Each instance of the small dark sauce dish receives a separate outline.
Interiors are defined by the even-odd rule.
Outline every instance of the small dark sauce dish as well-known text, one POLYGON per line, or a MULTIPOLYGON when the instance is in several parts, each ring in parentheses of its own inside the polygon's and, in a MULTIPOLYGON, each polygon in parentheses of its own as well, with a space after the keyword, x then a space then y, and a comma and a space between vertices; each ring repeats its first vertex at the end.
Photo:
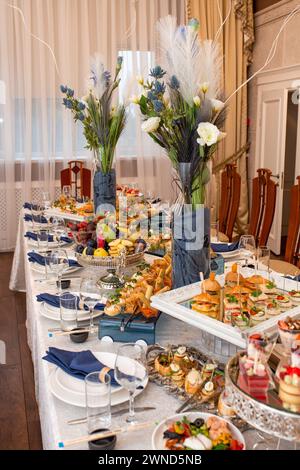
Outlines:
MULTIPOLYGON (((117 439, 116 435, 97 440, 88 442, 89 448, 89 450, 98 450, 96 451, 103 450, 113 450, 116 444, 117 439)), ((100 430, 95 430, 92 434, 107 431, 107 429, 98 429, 100 430)))

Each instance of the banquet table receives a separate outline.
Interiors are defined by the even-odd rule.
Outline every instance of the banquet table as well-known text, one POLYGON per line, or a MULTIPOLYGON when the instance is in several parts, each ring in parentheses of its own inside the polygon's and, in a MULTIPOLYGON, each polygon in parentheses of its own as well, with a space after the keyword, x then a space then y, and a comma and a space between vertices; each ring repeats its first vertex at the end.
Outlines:
MULTIPOLYGON (((77 351, 89 349, 93 351, 116 351, 117 343, 109 344, 98 340, 95 334, 90 336, 87 342, 80 344, 72 343, 69 337, 48 337, 48 329, 58 327, 58 323, 43 317, 40 313, 40 306, 36 299, 37 294, 43 292, 52 292, 55 287, 54 282, 51 286, 36 280, 42 276, 33 271, 30 263, 27 258, 27 252, 33 250, 28 245, 28 240, 24 236, 25 231, 28 230, 28 225, 23 219, 23 212, 20 217, 17 242, 12 269, 10 284, 10 289, 26 291, 27 313, 27 329, 28 343, 31 350, 34 369, 36 398, 38 403, 43 443, 43 448, 49 450, 58 449, 58 441, 76 438, 87 434, 86 424, 71 426, 66 423, 70 420, 84 417, 85 410, 65 403, 57 399, 51 392, 49 384, 49 375, 55 366, 43 360, 46 350, 50 346, 77 351)), ((136 398, 136 406, 154 406, 155 410, 137 415, 140 421, 159 421, 168 416, 174 414, 180 403, 175 397, 167 394, 165 390, 150 381, 144 392, 136 398)), ((191 345, 199 348, 198 330, 185 323, 162 314, 158 322, 156 340, 160 345, 175 344, 182 344, 191 345)), ((137 431, 118 436, 116 449, 121 450, 135 449, 140 450, 151 449, 151 437, 155 424, 142 432, 137 431)), ((246 433, 247 446, 252 447, 257 431, 251 430, 246 433)), ((124 425, 126 416, 112 418, 112 426, 124 425)), ((80 280, 73 278, 71 288, 78 292, 80 280)), ((71 449, 88 449, 87 444, 82 444, 71 449)), ((82 268, 80 275, 88 275, 88 270, 82 268)), ((123 403, 120 408, 124 408, 128 403, 123 403)), ((147 257, 147 261, 151 261, 151 257, 147 257)), ((113 411, 118 410, 114 406, 113 411)), ((77 271, 74 275, 78 276, 77 271)))

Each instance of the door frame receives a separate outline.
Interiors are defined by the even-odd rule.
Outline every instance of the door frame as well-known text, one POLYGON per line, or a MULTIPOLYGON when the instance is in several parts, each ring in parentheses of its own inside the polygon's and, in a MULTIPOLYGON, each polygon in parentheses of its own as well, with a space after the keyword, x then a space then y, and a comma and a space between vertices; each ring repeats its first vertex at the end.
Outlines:
MULTIPOLYGON (((279 210, 279 215, 275 218, 271 230, 270 237, 274 228, 278 234, 280 231, 279 240, 274 240, 270 243, 272 251, 276 254, 280 254, 280 249, 282 229, 282 211, 283 199, 284 177, 286 138, 287 106, 288 94, 290 90, 300 87, 300 63, 290 67, 285 67, 266 71, 259 74, 257 80, 257 117, 256 130, 255 163, 255 170, 261 167, 260 150, 263 136, 262 132, 263 106, 263 95, 268 92, 283 92, 282 111, 282 131, 280 139, 280 152, 281 156, 280 163, 280 168, 277 168, 279 186, 277 194, 276 202, 275 215, 279 210), (274 223, 278 224, 277 228, 274 227, 274 223)), ((295 179, 300 172, 300 137, 297 140, 295 179)), ((299 106, 298 134, 300 136, 300 104, 299 106)))

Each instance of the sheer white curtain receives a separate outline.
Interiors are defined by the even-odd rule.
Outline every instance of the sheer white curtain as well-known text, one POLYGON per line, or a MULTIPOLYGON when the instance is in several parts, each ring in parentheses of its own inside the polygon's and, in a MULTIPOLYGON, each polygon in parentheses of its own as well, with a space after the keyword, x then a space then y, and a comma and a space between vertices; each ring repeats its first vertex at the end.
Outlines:
MULTIPOLYGON (((160 17, 170 14, 175 15, 182 24, 185 20, 185 2, 181 0, 0 0, 0 250, 7 250, 14 247, 16 237, 18 213, 23 201, 38 199, 42 190, 49 189, 53 198, 57 195, 60 169, 66 166, 67 161, 74 158, 86 159, 89 165, 91 157, 85 146, 80 124, 74 125, 71 115, 61 104, 60 84, 68 84, 80 96, 84 96, 90 56, 97 52, 102 54, 108 68, 114 68, 118 53, 124 56, 123 78, 119 99, 127 101, 132 94, 139 94, 135 78, 138 74, 146 76, 150 66, 155 65, 155 23, 160 17)), ((166 200, 172 197, 171 170, 168 160, 147 135, 143 135, 140 129, 140 119, 137 107, 131 104, 128 108, 128 124, 117 150, 117 177, 120 182, 137 182, 144 191, 150 191, 166 200)))

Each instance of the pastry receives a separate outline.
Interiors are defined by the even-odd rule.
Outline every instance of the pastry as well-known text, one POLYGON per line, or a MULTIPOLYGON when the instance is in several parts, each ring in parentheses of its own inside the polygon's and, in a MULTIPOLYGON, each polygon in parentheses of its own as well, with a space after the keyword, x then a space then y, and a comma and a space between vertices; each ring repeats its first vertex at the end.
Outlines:
POLYGON ((173 362, 170 365, 171 373, 171 377, 174 382, 180 387, 183 385, 184 381, 184 373, 180 366, 177 364, 173 362))
POLYGON ((155 359, 154 363, 155 369, 160 375, 165 376, 171 376, 172 373, 170 365, 171 363, 171 359, 170 355, 166 354, 159 354, 155 359))
POLYGON ((186 356, 186 350, 187 350, 185 346, 181 346, 175 351, 174 356, 174 362, 180 364, 186 356))
POLYGON ((205 380, 212 377, 214 372, 217 367, 217 365, 213 363, 208 363, 204 365, 202 369, 202 376, 203 380, 205 380))
POLYGON ((213 382, 214 381, 209 381, 205 383, 205 384, 201 390, 201 394, 204 398, 208 399, 208 398, 213 396, 215 392, 215 386, 213 382))
POLYGON ((188 394, 195 394, 200 388, 202 381, 201 375, 199 371, 193 368, 190 371, 186 376, 185 381, 185 389, 188 394))
POLYGON ((293 412, 300 413, 300 367, 286 367, 280 371, 279 394, 281 400, 284 408, 293 412))

